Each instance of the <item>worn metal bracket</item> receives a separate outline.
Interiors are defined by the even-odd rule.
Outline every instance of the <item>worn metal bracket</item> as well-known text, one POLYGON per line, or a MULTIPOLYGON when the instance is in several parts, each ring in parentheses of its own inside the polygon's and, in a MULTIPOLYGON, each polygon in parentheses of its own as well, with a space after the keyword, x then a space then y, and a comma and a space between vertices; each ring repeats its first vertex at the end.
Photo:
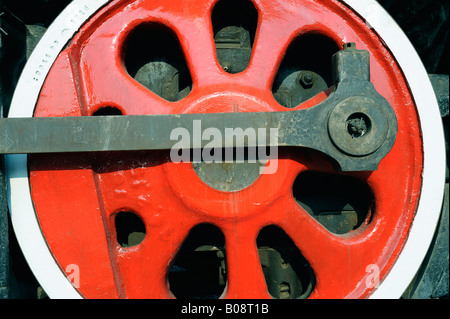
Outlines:
MULTIPOLYGON (((229 148, 277 146, 306 147, 322 152, 334 160, 339 170, 346 171, 369 171, 376 170, 380 161, 388 154, 394 144, 397 131, 397 122, 395 114, 391 106, 375 89, 370 81, 370 66, 368 51, 357 50, 353 43, 349 43, 333 57, 334 69, 335 89, 325 101, 309 109, 281 112, 229 113, 160 115, 39 118, 14 118, 0 119, 0 154, 14 154, 119 151, 172 149, 177 141, 173 139, 173 131, 179 127, 193 137, 199 134, 197 122, 204 128, 215 128, 223 136, 237 130, 257 129, 276 129, 277 133, 276 139, 269 133, 263 138, 235 138, 231 144, 227 138, 215 143, 213 147, 229 148)), ((176 143, 179 148, 198 148, 211 147, 211 141, 202 139, 198 142, 176 143)))

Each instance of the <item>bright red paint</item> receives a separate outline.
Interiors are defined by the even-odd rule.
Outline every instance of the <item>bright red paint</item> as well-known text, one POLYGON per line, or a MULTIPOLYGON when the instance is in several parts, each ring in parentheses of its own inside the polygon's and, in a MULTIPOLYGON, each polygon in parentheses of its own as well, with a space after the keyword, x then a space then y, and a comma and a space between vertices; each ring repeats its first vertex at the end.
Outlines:
MULTIPOLYGON (((379 92, 390 102, 398 117, 399 128, 395 146, 375 172, 351 174, 367 181, 376 196, 376 207, 372 223, 344 236, 332 235, 306 213, 292 198, 292 185, 297 175, 304 170, 334 171, 326 159, 308 155, 301 151, 281 150, 277 174, 263 175, 247 189, 235 192, 220 192, 209 187, 200 180, 190 165, 170 163, 166 152, 141 152, 67 155, 33 155, 30 159, 30 180, 33 199, 42 230, 53 254, 63 270, 71 263, 80 266, 80 293, 87 298, 172 298, 167 282, 167 269, 192 226, 205 222, 217 225, 225 234, 228 271, 227 298, 269 298, 254 240, 264 225, 276 224, 286 231, 310 263, 316 274, 317 284, 310 298, 356 298, 369 296, 370 290, 365 286, 366 265, 375 264, 381 268, 381 278, 388 272, 401 250, 414 216, 421 185, 422 156, 419 123, 412 97, 395 61, 375 33, 370 30, 357 15, 337 1, 293 1, 255 0, 259 21, 252 59, 247 71, 233 75, 225 73, 216 62, 210 15, 216 0, 173 1, 150 0, 145 1, 114 1, 93 17, 59 56, 46 80, 34 116, 87 116, 104 106, 117 106, 127 115, 199 112, 231 112, 233 103, 242 111, 286 111, 272 96, 271 85, 286 48, 296 36, 309 32, 318 32, 334 39, 341 48, 344 42, 356 42, 357 48, 371 51, 371 80, 379 92), (123 65, 121 51, 127 35, 138 25, 150 21, 163 23, 172 29, 179 39, 193 78, 193 90, 188 97, 178 102, 167 102, 146 89, 128 75, 123 65), (121 249, 115 238, 114 215, 121 210, 133 211, 143 218, 148 234, 139 246, 121 249)), ((327 95, 321 93, 314 102, 322 101, 327 95)))

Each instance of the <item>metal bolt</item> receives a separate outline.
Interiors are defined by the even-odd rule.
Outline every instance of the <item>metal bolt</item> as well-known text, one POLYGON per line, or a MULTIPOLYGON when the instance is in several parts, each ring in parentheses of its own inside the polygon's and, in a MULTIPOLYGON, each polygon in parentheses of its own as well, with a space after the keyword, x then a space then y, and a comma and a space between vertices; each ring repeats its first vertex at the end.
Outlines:
POLYGON ((366 115, 361 113, 356 113, 354 114, 348 118, 347 123, 347 128, 348 132, 353 138, 357 138, 361 137, 367 133, 370 128, 370 121, 366 115))
POLYGON ((227 62, 223 62, 221 65, 223 70, 228 73, 231 73, 232 69, 232 67, 231 63, 227 62))
POLYGON ((315 81, 315 75, 311 72, 305 72, 301 74, 300 79, 300 83, 305 89, 307 88, 311 88, 313 85, 315 81))

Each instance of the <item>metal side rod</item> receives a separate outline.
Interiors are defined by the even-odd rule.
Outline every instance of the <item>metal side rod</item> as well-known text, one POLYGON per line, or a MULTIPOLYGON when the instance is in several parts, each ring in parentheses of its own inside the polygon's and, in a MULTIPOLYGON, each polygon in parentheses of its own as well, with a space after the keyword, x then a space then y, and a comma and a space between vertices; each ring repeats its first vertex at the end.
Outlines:
POLYGON ((309 109, 281 112, 229 113, 158 115, 57 117, 53 118, 12 118, 0 119, 0 154, 21 154, 44 153, 117 151, 179 149, 264 147, 269 146, 285 146, 310 148, 324 153, 337 163, 340 170, 347 171, 376 170, 379 162, 392 148, 397 131, 397 124, 395 114, 388 102, 377 93, 369 79, 369 56, 367 51, 356 50, 350 43, 334 56, 334 64, 336 69, 335 90, 325 101, 309 109))

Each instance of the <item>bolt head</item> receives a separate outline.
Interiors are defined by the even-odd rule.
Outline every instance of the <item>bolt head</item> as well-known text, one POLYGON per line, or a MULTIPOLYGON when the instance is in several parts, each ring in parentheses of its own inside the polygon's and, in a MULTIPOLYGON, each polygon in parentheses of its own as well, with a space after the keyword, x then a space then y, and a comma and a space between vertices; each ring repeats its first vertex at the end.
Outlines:
POLYGON ((313 85, 315 81, 315 75, 311 72, 303 72, 300 77, 300 84, 305 88, 311 88, 313 85))
POLYGON ((231 63, 227 62, 223 62, 221 65, 222 68, 225 72, 230 73, 232 72, 232 67, 231 63))

